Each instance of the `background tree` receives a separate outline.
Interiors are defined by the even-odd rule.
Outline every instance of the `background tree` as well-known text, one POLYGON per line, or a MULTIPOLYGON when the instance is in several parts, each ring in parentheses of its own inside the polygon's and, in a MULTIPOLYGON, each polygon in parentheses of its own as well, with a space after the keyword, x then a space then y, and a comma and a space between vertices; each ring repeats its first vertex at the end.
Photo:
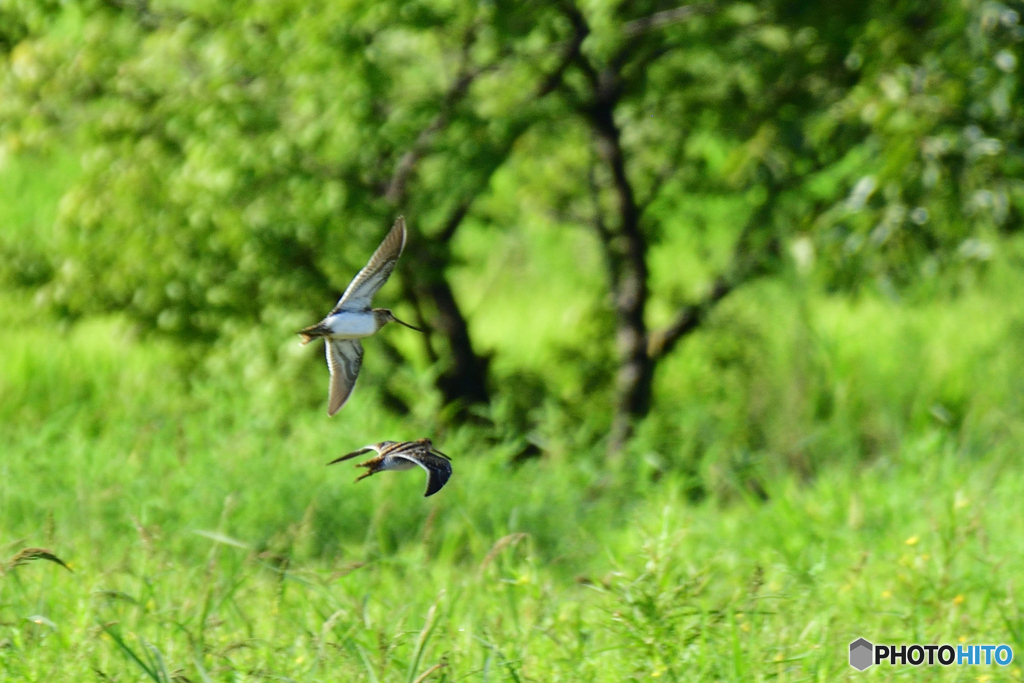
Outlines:
POLYGON ((589 226, 604 253, 608 304, 594 315, 608 320, 606 345, 614 352, 609 449, 619 453, 650 409, 656 368, 720 301, 757 279, 786 277, 793 265, 839 291, 874 285, 895 293, 934 283, 937 273, 987 258, 986 234, 1017 229, 1021 196, 1018 65, 1022 30, 1017 8, 997 3, 946 4, 926 14, 911 3, 826 6, 791 1, 681 5, 667 2, 603 3, 306 3, 290 0, 276 4, 85 2, 16 6, 0 15, 0 129, 6 150, 40 145, 70 130, 83 159, 84 176, 61 204, 59 253, 43 255, 42 298, 70 316, 124 310, 144 328, 204 346, 258 323, 282 335, 314 318, 340 291, 397 212, 409 215, 413 236, 398 276, 401 302, 428 331, 421 354, 438 368, 436 385, 445 402, 460 408, 491 400, 487 358, 476 345, 450 279, 460 227, 470 219, 504 229, 538 207, 564 222, 589 226), (689 292, 667 285, 651 272, 651 248, 682 232, 703 253, 689 292), (516 197, 501 217, 487 202, 501 194, 516 197), (729 212, 687 208, 697 200, 726 202, 729 212), (517 182, 513 190, 496 188, 498 175, 517 182), (673 311, 654 324, 653 305, 673 311))

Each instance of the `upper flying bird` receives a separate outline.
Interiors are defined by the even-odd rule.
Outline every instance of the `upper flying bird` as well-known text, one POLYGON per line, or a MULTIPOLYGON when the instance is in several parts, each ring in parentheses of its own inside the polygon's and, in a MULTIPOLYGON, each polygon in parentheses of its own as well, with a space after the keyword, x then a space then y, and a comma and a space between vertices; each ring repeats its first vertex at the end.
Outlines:
POLYGON ((427 472, 427 486, 424 496, 429 497, 441 489, 449 479, 452 473, 450 458, 433 447, 431 440, 425 438, 414 441, 404 442, 386 441, 367 446, 331 461, 328 465, 337 463, 374 450, 378 454, 367 461, 357 464, 356 467, 365 467, 369 470, 355 480, 355 482, 379 472, 387 470, 406 470, 418 465, 427 472))
POLYGON ((394 269, 405 245, 406 231, 404 218, 400 216, 363 269, 354 277, 335 306, 322 321, 299 332, 303 345, 318 337, 325 338, 326 354, 330 375, 328 415, 333 415, 345 404, 353 389, 362 363, 363 349, 359 339, 373 335, 389 322, 395 322, 418 331, 422 330, 397 319, 389 309, 371 309, 372 298, 387 280, 394 269))

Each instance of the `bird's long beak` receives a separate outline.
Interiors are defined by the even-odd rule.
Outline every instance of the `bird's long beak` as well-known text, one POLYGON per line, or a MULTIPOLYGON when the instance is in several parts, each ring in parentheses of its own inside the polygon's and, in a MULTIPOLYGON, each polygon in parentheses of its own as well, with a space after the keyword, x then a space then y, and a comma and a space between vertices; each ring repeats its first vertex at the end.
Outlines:
POLYGON ((359 450, 361 451, 355 451, 339 457, 327 463, 328 466, 350 459, 361 454, 366 451, 359 450))
POLYGON ((419 332, 423 333, 424 330, 407 323, 398 319, 392 315, 392 320, 402 325, 419 332))

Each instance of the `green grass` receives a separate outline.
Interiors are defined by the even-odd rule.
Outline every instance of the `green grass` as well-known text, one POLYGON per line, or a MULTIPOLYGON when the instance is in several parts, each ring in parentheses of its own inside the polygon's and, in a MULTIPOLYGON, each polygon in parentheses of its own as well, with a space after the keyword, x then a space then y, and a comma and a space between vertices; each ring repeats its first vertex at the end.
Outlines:
MULTIPOLYGON (((1021 667, 877 668, 860 675, 847 666, 847 645, 858 636, 885 643, 1008 643, 1024 657, 1024 485, 1019 458, 1024 444, 1024 304, 1017 243, 1009 241, 981 280, 962 283, 957 296, 916 302, 827 298, 801 282, 765 283, 735 294, 658 371, 655 409, 621 463, 605 464, 600 437, 608 419, 596 381, 602 353, 569 353, 602 329, 589 316, 598 302, 580 298, 535 312, 520 294, 544 286, 543 269, 569 248, 587 258, 585 234, 548 235, 529 225, 521 235, 466 234, 466 266, 455 278, 478 340, 498 353, 495 426, 445 427, 430 395, 403 418, 382 411, 374 379, 383 371, 372 339, 358 392, 338 417, 325 417, 326 373, 319 350, 299 347, 289 332, 303 321, 236 337, 201 359, 158 339, 140 339, 121 318, 91 319, 70 326, 36 307, 27 283, 9 278, 0 296, 0 681, 518 681, 942 679, 1021 680, 1021 667), (431 436, 454 458, 455 474, 443 492, 424 500, 421 472, 386 473, 355 485, 353 468, 323 464, 346 450, 383 439, 431 436), (509 465, 527 437, 543 447, 544 457, 509 465), (46 547, 72 570, 23 552, 46 547), (521 341, 531 323, 539 334, 521 341)), ((45 254, 47 236, 24 225, 51 220, 61 181, 39 168, 38 180, 6 195, 12 209, 0 223, 23 226, 3 244, 45 254)), ((430 387, 430 367, 402 367, 397 381, 411 393, 430 387)), ((563 272, 549 289, 565 298, 586 287, 563 272)), ((27 180, 33 166, 10 168, 27 180)))
MULTIPOLYGON (((281 415, 253 392, 231 388, 232 374, 189 383, 175 379, 175 349, 133 339, 116 320, 92 322, 55 333, 45 325, 5 327, 2 337, 0 436, 0 548, 7 558, 26 545, 49 548, 73 569, 36 561, 8 570, 0 580, 0 680, 323 680, 414 681, 439 664, 426 680, 826 680, 853 676, 846 662, 846 645, 858 635, 885 642, 1005 642, 1024 653, 1019 566, 1024 560, 1024 479, 1019 474, 1019 421, 987 414, 998 385, 961 389, 976 401, 962 409, 975 426, 917 419, 914 399, 887 395, 916 375, 917 392, 968 382, 979 364, 958 357, 974 348, 997 348, 1014 327, 994 324, 944 353, 904 327, 956 331, 955 317, 986 316, 981 295, 962 304, 894 319, 892 306, 873 302, 853 307, 822 302, 812 315, 853 400, 907 405, 898 445, 871 458, 822 464, 810 482, 782 468, 762 481, 769 499, 763 503, 738 483, 730 497, 691 502, 685 469, 654 470, 644 452, 610 473, 601 468, 598 449, 556 454, 510 469, 503 444, 489 446, 480 428, 437 432, 415 417, 400 421, 375 409, 371 389, 335 421, 300 403, 281 415), (420 476, 386 474, 354 486, 352 469, 322 465, 344 449, 381 438, 434 435, 455 458, 455 477, 440 495, 423 500, 420 476), (881 327, 871 339, 851 338, 851 330, 881 327)), ((959 680, 1020 678, 1019 667, 932 670, 915 675, 959 680)), ((7 310, 15 316, 28 303, 8 297, 7 310)), ((869 676, 888 678, 895 671, 883 667, 869 676)))

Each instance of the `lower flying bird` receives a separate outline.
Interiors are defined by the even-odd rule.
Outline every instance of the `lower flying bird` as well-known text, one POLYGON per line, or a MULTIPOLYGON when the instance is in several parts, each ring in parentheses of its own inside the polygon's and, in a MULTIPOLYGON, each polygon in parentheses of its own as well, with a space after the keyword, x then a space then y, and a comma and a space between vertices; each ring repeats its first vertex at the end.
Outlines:
POLYGON ((355 466, 368 468, 367 472, 356 479, 358 481, 384 470, 406 470, 418 466, 427 471, 427 486, 424 496, 428 497, 439 491, 450 478, 452 471, 449 457, 434 448, 431 440, 423 438, 415 441, 403 442, 387 441, 367 446, 336 459, 327 464, 334 464, 371 451, 377 452, 376 456, 355 466))
POLYGON ((324 338, 330 377, 328 414, 333 416, 345 403, 353 390, 362 362, 363 348, 359 340, 374 334, 389 322, 396 322, 417 331, 422 330, 397 319, 389 309, 371 309, 372 298, 387 280, 394 269, 405 245, 406 231, 404 218, 400 216, 363 269, 354 277, 335 306, 322 321, 299 332, 304 344, 319 336, 324 338))

